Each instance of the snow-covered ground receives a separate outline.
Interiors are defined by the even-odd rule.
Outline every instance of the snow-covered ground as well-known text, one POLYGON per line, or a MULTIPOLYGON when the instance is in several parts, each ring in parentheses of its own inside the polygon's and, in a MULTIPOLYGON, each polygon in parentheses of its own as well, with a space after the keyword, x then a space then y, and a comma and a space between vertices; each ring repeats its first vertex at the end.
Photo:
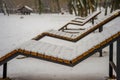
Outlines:
MULTIPOLYGON (((32 58, 18 59, 14 59, 8 63, 8 76, 12 78, 14 80, 104 80, 107 75, 108 77, 108 69, 109 71, 108 64, 108 48, 105 49, 104 57, 98 57, 98 53, 85 60, 73 67, 70 67, 54 63, 37 59, 32 58)), ((2 14, 0 14, 0 55, 1 56, 5 55, 8 51, 20 45, 24 42, 29 40, 39 34, 49 29, 58 29, 64 25, 71 20, 75 18, 76 17, 71 15, 49 14, 43 14, 41 15, 33 14, 29 16, 22 16, 23 18, 22 17, 21 19, 21 15, 15 15, 5 16, 2 14)), ((2 66, 0 66, 0 77, 2 77, 2 66)), ((48 40, 50 39, 48 38, 47 38, 48 40)), ((56 42, 57 44, 57 41, 56 42)))

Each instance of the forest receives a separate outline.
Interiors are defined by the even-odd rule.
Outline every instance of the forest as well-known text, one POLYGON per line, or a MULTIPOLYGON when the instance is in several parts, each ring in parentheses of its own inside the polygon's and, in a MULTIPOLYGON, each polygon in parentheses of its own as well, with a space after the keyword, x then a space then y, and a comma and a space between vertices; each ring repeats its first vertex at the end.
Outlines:
POLYGON ((40 13, 38 14, 45 13, 60 13, 64 14, 65 12, 69 12, 71 14, 75 14, 77 16, 86 16, 90 13, 94 12, 97 9, 105 8, 105 15, 107 15, 107 11, 109 7, 110 9, 110 11, 113 12, 115 10, 120 8, 120 0, 0 0, 0 12, 4 12, 3 13, 7 12, 9 14, 13 13, 17 13, 17 9, 21 7, 22 6, 26 5, 32 8, 34 13, 40 13))

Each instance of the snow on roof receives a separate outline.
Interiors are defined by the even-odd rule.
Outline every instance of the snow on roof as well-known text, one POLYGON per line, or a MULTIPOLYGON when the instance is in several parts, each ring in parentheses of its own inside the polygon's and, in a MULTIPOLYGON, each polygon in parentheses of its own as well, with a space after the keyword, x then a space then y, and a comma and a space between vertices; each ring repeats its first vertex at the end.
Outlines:
POLYGON ((34 10, 28 6, 25 5, 24 7, 32 11, 34 10))

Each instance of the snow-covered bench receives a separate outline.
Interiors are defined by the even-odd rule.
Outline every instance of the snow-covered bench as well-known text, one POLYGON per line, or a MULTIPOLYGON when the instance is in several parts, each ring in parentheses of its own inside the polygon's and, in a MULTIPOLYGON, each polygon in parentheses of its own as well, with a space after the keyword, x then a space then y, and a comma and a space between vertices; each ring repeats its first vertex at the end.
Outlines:
POLYGON ((16 54, 20 54, 24 55, 38 58, 56 62, 64 64, 71 65, 73 66, 75 64, 79 61, 83 60, 85 58, 90 55, 98 49, 105 45, 109 43, 113 40, 118 37, 120 37, 120 30, 119 25, 120 25, 119 21, 120 22, 119 18, 115 18, 116 22, 114 23, 110 23, 112 24, 105 25, 104 29, 105 30, 100 33, 92 33, 88 35, 77 42, 73 44, 75 44, 76 45, 69 46, 53 44, 46 42, 45 42, 38 40, 39 41, 34 40, 30 40, 24 43, 19 46, 14 50, 8 54, 1 58, 0 59, 0 66, 1 64, 1 63, 7 59, 12 58, 10 57, 16 54))
POLYGON ((84 22, 84 21, 89 19, 95 17, 101 13, 101 12, 102 11, 99 10, 95 11, 87 16, 88 17, 79 17, 75 18, 75 20, 72 20, 76 22, 77 21, 84 22))
POLYGON ((98 11, 94 11, 93 13, 89 15, 85 18, 75 18, 75 20, 72 20, 71 24, 73 22, 78 22, 82 25, 83 25, 88 22, 92 19, 93 19, 102 12, 99 10, 98 11))
POLYGON ((84 30, 82 30, 78 33, 73 34, 71 33, 63 32, 65 31, 50 30, 43 33, 32 39, 37 40, 38 40, 45 36, 49 36, 61 39, 75 42, 83 38, 84 37, 97 29, 101 28, 101 27, 115 18, 120 15, 120 10, 117 10, 112 13, 108 15, 101 19, 99 19, 96 21, 96 25, 95 23, 94 25, 89 27, 84 30))
MULTIPOLYGON (((81 30, 81 26, 83 30, 84 28, 84 26, 80 24, 83 24, 85 22, 79 23, 77 22, 79 21, 73 22, 73 19, 72 22, 67 23, 66 25, 59 29, 59 31, 62 30, 63 31, 70 28, 69 27, 68 25, 75 24, 73 25, 78 25, 79 28, 79 25, 81 30)), ((108 16, 103 16, 102 19, 100 19, 98 18, 97 22, 101 21, 99 22, 103 21, 102 22, 106 19, 109 18, 115 14, 116 14, 120 12, 120 10, 117 10, 112 13, 107 15, 108 16)), ((85 21, 89 20, 90 19, 86 19, 85 21)), ((96 13, 97 13, 99 12, 95 12, 93 15, 96 13)), ((95 21, 95 23, 96 23, 96 22, 95 21)))
POLYGON ((59 30, 65 29, 63 28, 66 27, 71 24, 73 25, 77 25, 82 26, 84 25, 91 20, 94 20, 95 17, 101 13, 101 11, 96 11, 94 12, 90 15, 87 17, 83 19, 79 18, 75 18, 77 19, 71 21, 71 22, 68 23, 59 30))
MULTIPOLYGON (((102 46, 103 46, 111 41, 117 37, 120 36, 120 32, 119 23, 116 22, 117 23, 114 23, 110 26, 106 26, 104 27, 104 31, 100 33, 92 33, 88 35, 82 39, 77 42, 74 46, 69 46, 69 47, 64 45, 62 46, 53 44, 46 42, 31 40, 27 42, 19 47, 18 48, 18 52, 20 52, 27 55, 31 55, 39 57, 45 59, 54 61, 67 64, 70 65, 75 63, 80 60, 81 60, 86 56, 93 52, 95 50, 96 50, 102 46), (114 26, 117 25, 119 26, 114 26)), ((120 20, 118 21, 119 22, 120 20)))

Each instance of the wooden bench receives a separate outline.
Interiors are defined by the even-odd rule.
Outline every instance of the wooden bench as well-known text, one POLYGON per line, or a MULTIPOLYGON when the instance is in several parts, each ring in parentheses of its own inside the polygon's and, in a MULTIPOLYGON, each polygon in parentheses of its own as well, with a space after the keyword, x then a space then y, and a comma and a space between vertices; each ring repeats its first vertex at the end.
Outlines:
POLYGON ((120 10, 116 10, 116 11, 108 15, 102 19, 99 20, 96 24, 85 30, 81 32, 75 34, 71 33, 63 32, 64 31, 50 30, 43 33, 42 33, 41 37, 39 34, 37 37, 33 38, 33 40, 38 40, 45 36, 48 36, 57 38, 70 41, 75 42, 86 36, 96 30, 101 28, 102 26, 103 28, 103 25, 109 22, 115 18, 120 15, 120 10))
POLYGON ((78 39, 79 41, 74 47, 73 45, 69 46, 53 44, 46 42, 39 41, 33 40, 31 40, 27 42, 22 45, 17 47, 18 48, 14 50, 9 53, 1 58, 0 59, 0 65, 5 61, 7 60, 5 59, 11 59, 11 55, 12 56, 18 53, 24 55, 28 55, 32 57, 40 58, 45 59, 47 60, 56 62, 69 65, 73 65, 77 63, 79 61, 83 60, 83 59, 88 57, 89 56, 94 52, 95 53, 100 48, 101 48, 109 43, 110 45, 110 42, 119 37, 120 37, 120 29, 118 25, 120 24, 119 22, 117 22, 113 24, 109 25, 105 27, 105 30, 100 33, 96 34, 94 33, 90 33, 97 29, 102 25, 103 25, 119 15, 120 15, 120 11, 116 11, 118 12, 113 13, 109 16, 103 19, 103 21, 102 21, 92 28, 90 29, 85 33, 84 32, 81 38, 81 35, 77 37, 77 41, 78 39), (104 35, 105 37, 103 37, 104 35), (106 36, 105 35, 106 33, 106 36), (84 39, 81 39, 82 38, 84 39))
MULTIPOLYGON (((67 30, 67 26, 71 24, 73 25, 77 25, 82 26, 84 25, 91 20, 94 21, 94 18, 102 12, 100 11, 97 11, 93 12, 93 14, 88 16, 86 19, 78 20, 76 20, 80 18, 77 18, 77 19, 70 21, 72 22, 67 23, 66 25, 59 29, 60 30, 64 29, 65 27, 67 30)), ((93 24, 95 23, 93 22, 92 22, 93 24)))

